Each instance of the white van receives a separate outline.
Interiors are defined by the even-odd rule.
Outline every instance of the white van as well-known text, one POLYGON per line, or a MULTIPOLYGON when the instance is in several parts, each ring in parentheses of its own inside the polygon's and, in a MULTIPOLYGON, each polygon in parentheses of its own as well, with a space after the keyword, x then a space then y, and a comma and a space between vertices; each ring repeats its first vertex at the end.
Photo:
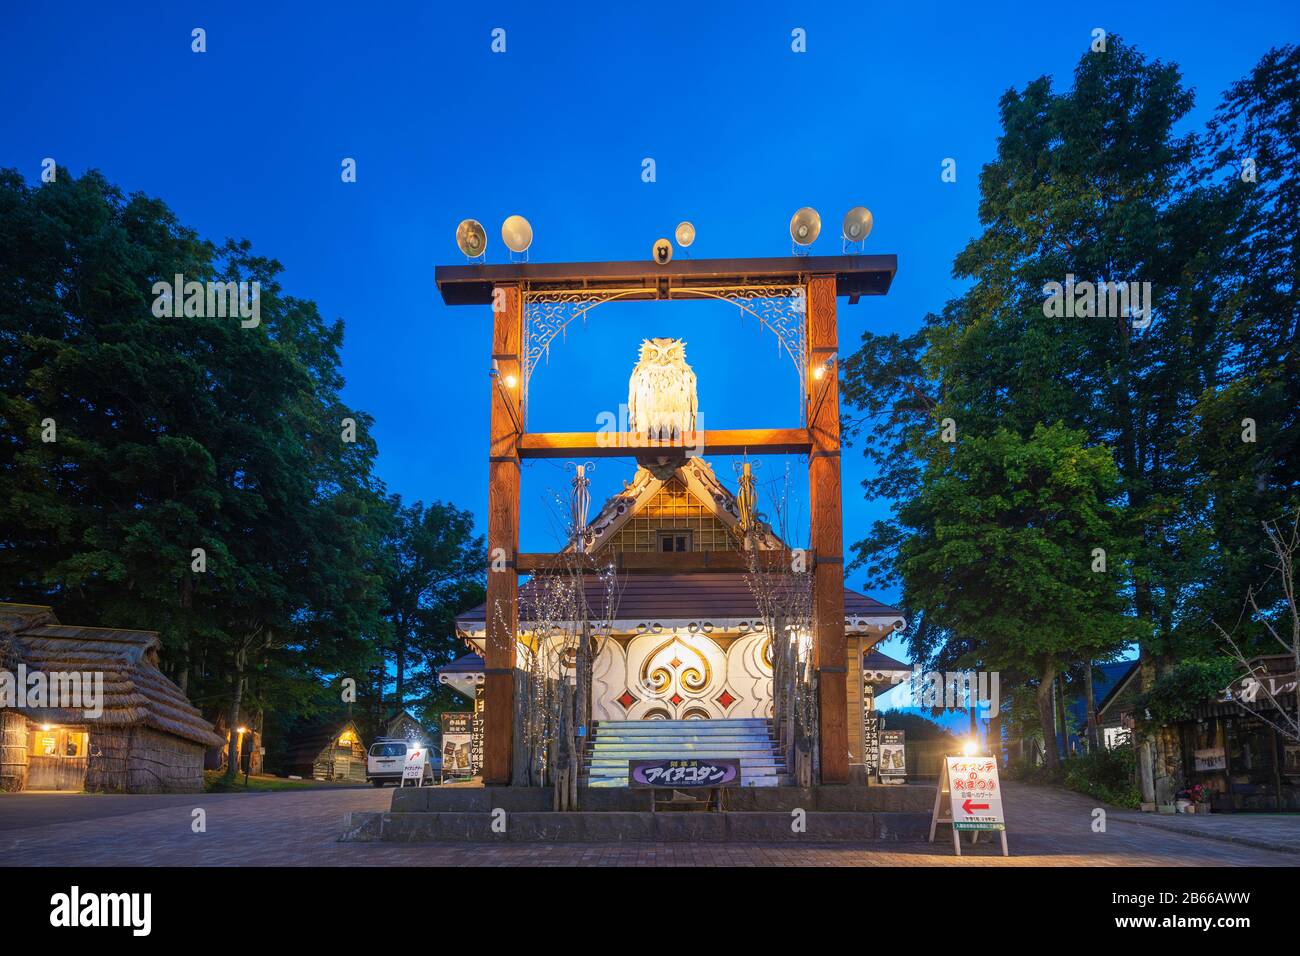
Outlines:
MULTIPOLYGON (((368 753, 366 779, 376 787, 381 787, 388 782, 400 784, 409 748, 416 745, 404 739, 380 738, 371 745, 368 753)), ((440 766, 438 755, 421 744, 420 747, 428 753, 424 773, 427 783, 436 776, 440 766)))

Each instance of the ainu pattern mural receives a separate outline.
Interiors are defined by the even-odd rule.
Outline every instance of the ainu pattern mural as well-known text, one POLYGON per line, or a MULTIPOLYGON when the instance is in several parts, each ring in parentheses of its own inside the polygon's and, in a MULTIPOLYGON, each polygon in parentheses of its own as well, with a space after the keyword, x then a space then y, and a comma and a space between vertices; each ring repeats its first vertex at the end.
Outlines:
POLYGON ((593 669, 593 716, 594 720, 761 718, 772 717, 772 649, 769 635, 763 631, 750 632, 730 640, 721 637, 665 631, 641 633, 623 644, 607 638, 597 655, 593 669))

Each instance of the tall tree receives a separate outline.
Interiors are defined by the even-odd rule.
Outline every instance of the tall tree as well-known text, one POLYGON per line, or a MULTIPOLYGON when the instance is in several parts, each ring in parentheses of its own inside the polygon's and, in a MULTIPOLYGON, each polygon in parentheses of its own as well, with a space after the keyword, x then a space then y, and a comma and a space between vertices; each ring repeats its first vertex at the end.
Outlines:
POLYGON ((1199 603, 1205 619, 1232 620, 1240 595, 1266 573, 1268 560, 1258 541, 1259 525, 1300 507, 1300 264, 1300 46, 1290 45, 1268 51, 1251 72, 1229 88, 1202 142, 1197 180, 1203 191, 1217 195, 1237 212, 1227 229, 1229 249, 1218 270, 1218 282, 1231 309, 1224 330, 1223 360, 1193 409, 1197 427, 1188 431, 1180 452, 1203 479, 1206 520, 1216 542, 1211 557, 1212 585, 1201 592, 1199 603))
POLYGON ((1052 688, 1056 679, 1081 653, 1100 658, 1111 656, 1133 636, 1117 567, 1101 567, 1092 553, 1096 543, 1122 539, 1124 518, 1118 505, 1119 477, 1108 449, 1083 446, 1083 435, 1058 425, 1036 427, 1027 439, 1005 429, 946 446, 936 441, 918 494, 900 509, 900 522, 909 532, 898 553, 906 606, 922 607, 931 632, 976 638, 959 664, 997 670, 1030 669, 1037 682, 1037 702, 1049 763, 1056 765, 1052 688))
POLYGON ((141 195, 126 196, 95 172, 76 178, 60 168, 55 181, 32 189, 13 171, 0 172, 0 433, 0 593, 55 605, 71 618, 162 631, 165 664, 203 707, 227 706, 233 732, 251 672, 279 662, 305 677, 361 675, 378 618, 380 581, 373 558, 379 489, 370 471, 375 453, 367 416, 346 407, 339 397, 342 322, 325 323, 312 302, 285 295, 278 283, 279 263, 253 254, 247 242, 216 246, 180 224, 163 203, 141 195), (217 314, 204 302, 168 318, 157 285, 179 274, 186 280, 260 283, 258 322, 217 314))
POLYGON ((383 545, 386 562, 384 573, 384 615, 388 621, 395 676, 395 707, 401 709, 407 700, 409 683, 413 670, 428 679, 438 665, 450 662, 458 653, 454 622, 455 614, 484 600, 485 593, 483 576, 485 545, 482 536, 474 536, 472 515, 449 504, 435 501, 426 506, 421 501, 404 507, 399 496, 389 498, 390 521, 383 545))
MULTIPOLYGON (((1178 446, 1192 424, 1192 408, 1220 366, 1227 346, 1223 332, 1232 304, 1217 282, 1237 204, 1234 195, 1199 187, 1192 175, 1197 140, 1175 129, 1193 103, 1174 65, 1149 60, 1118 37, 1110 37, 1105 51, 1083 54, 1069 88, 1056 92, 1046 76, 1002 96, 1002 133, 995 158, 981 172, 980 234, 955 258, 954 275, 972 284, 911 337, 865 335, 860 351, 846 365, 845 394, 876 428, 867 453, 877 472, 866 484, 870 496, 896 496, 903 508, 923 491, 927 441, 948 421, 962 444, 1005 428, 1027 439, 1039 423, 1059 423, 1084 433, 1086 444, 1113 448, 1127 527, 1131 529, 1129 583, 1146 671, 1172 660, 1182 628, 1205 630, 1205 621, 1193 613, 1212 539, 1199 514, 1197 473, 1178 446), (1150 313, 1134 315, 1081 297, 1066 310, 1047 300, 1051 282, 1073 300, 1072 283, 1113 283, 1150 283, 1150 313)), ((856 547, 860 562, 882 583, 906 579, 898 548, 917 530, 895 519, 879 523, 856 547)), ((917 639, 936 608, 914 615, 917 639)), ((975 622, 962 639, 983 641, 975 622)))

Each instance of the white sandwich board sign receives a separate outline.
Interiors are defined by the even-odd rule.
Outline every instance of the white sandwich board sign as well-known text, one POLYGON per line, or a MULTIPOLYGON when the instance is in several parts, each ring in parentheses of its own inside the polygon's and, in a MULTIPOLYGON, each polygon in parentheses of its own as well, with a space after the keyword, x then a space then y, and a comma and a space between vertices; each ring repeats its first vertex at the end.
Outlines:
POLYGON ((403 768, 401 786, 405 786, 407 781, 415 781, 415 786, 422 786, 424 782, 426 765, 428 761, 428 749, 423 747, 416 747, 408 750, 403 768))
POLYGON ((972 843, 977 840, 979 831, 998 831, 1000 836, 1003 855, 1008 855, 1001 791, 996 758, 988 756, 947 756, 944 761, 936 793, 929 838, 933 843, 938 824, 944 823, 952 825, 954 849, 961 856, 959 833, 964 830, 972 831, 972 843))

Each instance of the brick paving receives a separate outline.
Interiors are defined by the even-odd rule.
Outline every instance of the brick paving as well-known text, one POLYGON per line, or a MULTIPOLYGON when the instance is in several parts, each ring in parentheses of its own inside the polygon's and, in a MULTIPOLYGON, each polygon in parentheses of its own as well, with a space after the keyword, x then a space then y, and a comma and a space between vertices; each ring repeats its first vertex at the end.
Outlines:
MULTIPOLYGON (((141 797, 138 813, 114 806, 111 813, 68 812, 66 822, 51 823, 48 811, 31 810, 35 826, 17 826, 24 811, 7 795, 0 795, 0 863, 22 865, 110 866, 133 865, 248 865, 362 866, 367 865, 504 866, 892 866, 904 865, 1195 866, 1297 865, 1300 853, 1272 851, 1135 823, 1125 811, 1108 811, 1106 833, 1092 832, 1094 801, 1067 791, 1008 784, 1005 796, 1011 858, 1004 860, 989 846, 966 848, 962 862, 953 857, 950 837, 942 830, 937 844, 823 844, 807 843, 727 844, 471 844, 415 845, 336 842, 346 811, 387 810, 392 790, 337 790, 157 798, 141 797), (191 832, 192 809, 207 811, 207 833, 191 832)), ((17 795, 31 807, 45 799, 96 801, 101 796, 17 795)), ((1281 824, 1294 844, 1300 825, 1300 817, 1268 819, 1270 828, 1281 824)))

